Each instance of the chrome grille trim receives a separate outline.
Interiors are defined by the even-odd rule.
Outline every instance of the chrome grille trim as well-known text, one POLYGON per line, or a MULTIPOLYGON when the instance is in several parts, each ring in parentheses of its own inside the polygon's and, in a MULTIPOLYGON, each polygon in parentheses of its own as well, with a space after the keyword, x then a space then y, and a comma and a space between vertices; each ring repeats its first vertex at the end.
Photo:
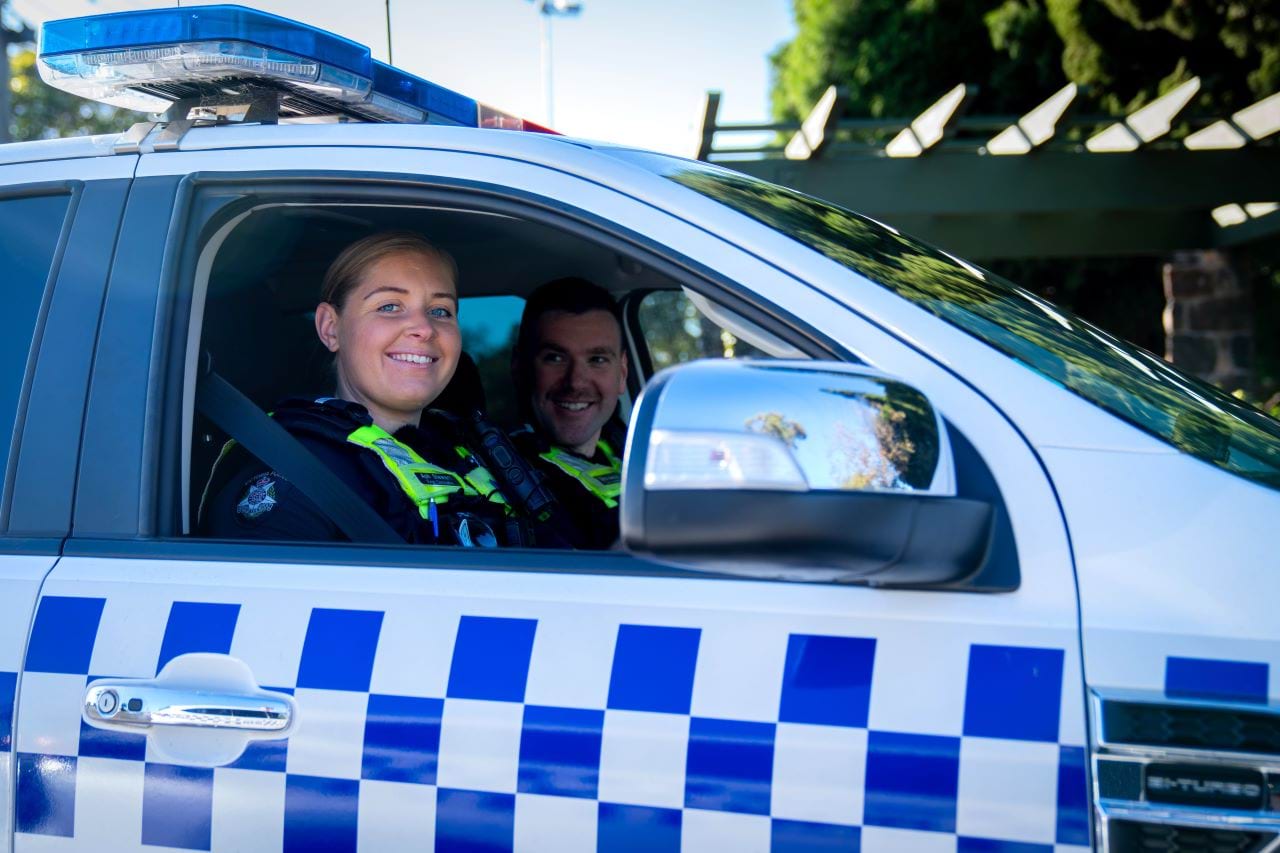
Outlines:
POLYGON ((1094 743, 1090 754, 1091 789, 1097 826, 1096 838, 1102 850, 1112 850, 1110 823, 1116 821, 1204 830, 1262 834, 1265 842, 1257 848, 1258 853, 1280 853, 1280 752, 1247 752, 1228 749, 1127 743, 1115 740, 1107 730, 1105 709, 1109 703, 1149 705, 1156 709, 1203 710, 1215 713, 1238 713, 1275 720, 1275 724, 1280 730, 1280 705, 1177 697, 1171 697, 1159 692, 1091 690, 1089 706, 1094 743), (1208 768, 1237 768, 1261 773, 1267 785, 1262 810, 1252 810, 1146 801, 1145 769, 1140 773, 1136 799, 1103 798, 1098 762, 1114 762, 1143 767, 1156 762, 1180 763, 1208 768))

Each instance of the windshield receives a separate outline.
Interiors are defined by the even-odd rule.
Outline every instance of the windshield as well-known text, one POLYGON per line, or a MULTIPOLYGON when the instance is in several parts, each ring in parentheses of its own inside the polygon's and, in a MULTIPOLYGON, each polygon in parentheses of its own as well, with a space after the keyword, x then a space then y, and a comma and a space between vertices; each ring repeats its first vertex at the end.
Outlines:
POLYGON ((1071 391, 1187 453, 1238 475, 1280 489, 1280 422, 1220 390, 1178 370, 1160 358, 1106 332, 1003 279, 859 215, 785 188, 707 164, 660 155, 616 150, 610 153, 641 165, 774 228, 929 311, 1071 391))

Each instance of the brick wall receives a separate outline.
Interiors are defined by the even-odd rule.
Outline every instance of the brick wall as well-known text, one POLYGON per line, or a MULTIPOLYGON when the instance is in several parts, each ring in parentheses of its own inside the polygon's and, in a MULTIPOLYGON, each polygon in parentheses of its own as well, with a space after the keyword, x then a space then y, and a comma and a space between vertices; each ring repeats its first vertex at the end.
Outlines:
POLYGON ((1186 371, 1231 391, 1253 386, 1254 329, 1252 296, 1246 283, 1235 273, 1226 254, 1215 249, 1177 252, 1162 270, 1166 304, 1163 316, 1165 336, 1165 358, 1186 371))

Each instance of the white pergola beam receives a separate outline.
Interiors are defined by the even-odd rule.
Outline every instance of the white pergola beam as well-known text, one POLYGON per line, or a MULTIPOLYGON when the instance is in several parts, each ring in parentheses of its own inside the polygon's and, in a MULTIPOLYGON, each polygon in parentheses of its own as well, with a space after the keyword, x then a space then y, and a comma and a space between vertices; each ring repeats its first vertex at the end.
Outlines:
POLYGON ((1056 131, 1056 125, 1078 94, 1078 84, 1070 83, 1004 130, 988 141, 985 147, 988 153, 996 155, 1014 155, 1025 154, 1052 138, 1056 131))
POLYGON ((1280 93, 1276 93, 1233 114, 1229 120, 1220 120, 1188 136, 1184 142, 1187 148, 1194 150, 1229 149, 1240 148, 1252 141, 1260 140, 1280 130, 1280 93))
POLYGON ((795 133, 784 150, 784 157, 793 160, 805 160, 818 157, 833 138, 835 127, 843 110, 845 92, 832 84, 818 101, 802 124, 800 130, 795 133))
POLYGON ((1089 152, 1100 153, 1123 152, 1132 151, 1167 134, 1171 129, 1173 119, 1181 112, 1200 89, 1200 77, 1194 77, 1087 140, 1085 144, 1089 152))
POLYGON ((965 84, 958 84, 922 113, 887 144, 884 152, 891 157, 918 157, 943 139, 947 126, 955 115, 969 93, 969 87, 965 84))

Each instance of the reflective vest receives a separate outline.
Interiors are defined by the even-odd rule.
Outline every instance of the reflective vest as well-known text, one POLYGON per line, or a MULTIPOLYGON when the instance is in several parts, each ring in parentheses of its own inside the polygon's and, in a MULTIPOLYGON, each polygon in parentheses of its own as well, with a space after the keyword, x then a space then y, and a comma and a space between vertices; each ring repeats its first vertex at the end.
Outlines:
POLYGON ((621 485, 620 461, 606 441, 600 440, 596 447, 609 462, 603 465, 584 458, 557 446, 539 455, 542 459, 552 464, 571 477, 610 508, 617 508, 621 485))
POLYGON ((376 424, 367 424, 358 428, 346 436, 347 442, 374 452, 386 468, 395 478, 403 491, 417 507, 422 517, 434 521, 435 506, 446 503, 451 495, 459 493, 466 496, 478 496, 505 507, 507 503, 503 495, 498 491, 491 474, 477 462, 468 449, 456 446, 459 456, 473 466, 466 474, 459 474, 426 461, 409 446, 399 441, 376 424))

